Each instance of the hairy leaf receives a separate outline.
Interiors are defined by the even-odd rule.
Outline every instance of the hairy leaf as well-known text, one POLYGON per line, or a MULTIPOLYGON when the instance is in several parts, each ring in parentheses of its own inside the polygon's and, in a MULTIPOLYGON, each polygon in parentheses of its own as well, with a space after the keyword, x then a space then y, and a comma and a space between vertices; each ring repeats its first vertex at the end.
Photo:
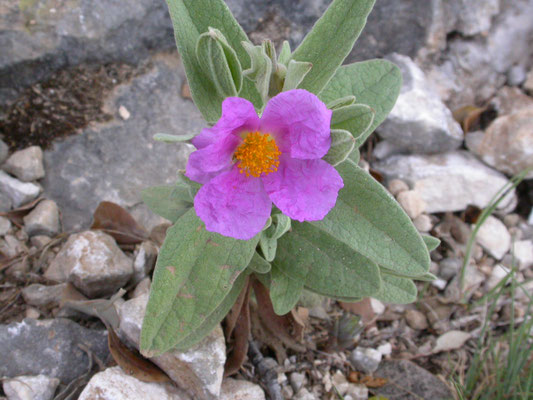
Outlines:
MULTIPOLYGON (((209 27, 217 29, 227 38, 229 46, 233 48, 244 70, 250 67, 250 60, 241 43, 244 41, 249 42, 247 36, 234 18, 223 0, 167 0, 170 14, 172 20, 178 49, 185 69, 191 92, 192 98, 204 117, 209 122, 216 122, 221 114, 221 105, 223 97, 218 95, 213 84, 203 72, 196 56, 196 45, 200 34, 208 31, 209 27)), ((261 100, 252 82, 244 80, 240 96, 252 101, 257 107, 261 107, 261 100)))
POLYGON ((292 60, 309 62, 313 64, 313 69, 306 76, 299 87, 317 94, 323 89, 352 49, 354 44, 366 23, 367 18, 374 5, 375 0, 334 0, 324 14, 316 23, 313 28, 306 36, 302 42, 292 55, 292 60))
POLYGON ((258 274, 266 274, 270 272, 271 268, 271 264, 257 253, 258 252, 255 252, 249 265, 249 269, 250 269, 258 274))
POLYGON ((246 42, 241 43, 249 55, 251 62, 251 66, 242 73, 251 81, 255 83, 255 86, 263 102, 266 103, 268 97, 273 69, 272 61, 268 55, 267 55, 263 46, 255 46, 246 42))
POLYGON ((424 242, 426 246, 430 252, 434 250, 439 246, 441 242, 439 239, 432 236, 426 235, 421 235, 424 242))
POLYGON ((355 251, 350 247, 316 225, 308 223, 300 223, 293 221, 292 229, 278 241, 278 251, 277 256, 272 265, 296 281, 303 282, 306 287, 324 295, 336 297, 363 297, 370 296, 380 289, 380 274, 377 265, 373 262, 355 251))
POLYGON ((360 146, 368 137, 385 119, 392 109, 400 92, 402 81, 402 77, 400 69, 394 64, 386 60, 370 60, 340 67, 335 74, 329 83, 319 95, 320 99, 327 104, 332 102, 337 99, 352 95, 356 97, 358 103, 366 104, 372 108, 375 112, 375 117, 370 128, 361 136, 357 140, 356 146, 360 146))
POLYGON ((382 274, 382 286, 380 291, 371 296, 385 303, 406 304, 414 302, 417 297, 417 289, 414 283, 411 279, 403 278, 398 277, 386 274, 382 274))
POLYGON ((193 201, 194 197, 191 194, 190 187, 184 184, 178 184, 174 186, 157 186, 144 189, 141 193, 142 200, 152 212, 165 218, 175 223, 183 214, 193 207, 193 201))
POLYGON ((350 132, 353 136, 356 139, 365 134, 371 126, 374 119, 375 112, 369 106, 362 104, 354 104, 334 109, 332 114, 331 125, 331 129, 342 129, 350 132))
POLYGON ((355 139, 349 131, 340 129, 332 129, 331 132, 331 146, 327 154, 322 158, 331 165, 335 166, 346 160, 353 150, 355 146, 355 139))
POLYGON ((347 96, 337 99, 336 99, 327 104, 327 108, 334 110, 341 107, 348 106, 354 104, 356 100, 355 96, 349 95, 351 96, 347 96))
POLYGON ((201 326, 204 321, 221 305, 239 276, 249 264, 258 241, 258 237, 248 241, 237 240, 207 231, 203 223, 191 209, 181 217, 169 231, 159 254, 153 278, 152 286, 141 333, 141 350, 144 355, 151 356, 162 353, 174 347, 201 326))
POLYGON ((266 261, 270 262, 275 259, 276 254, 277 244, 277 240, 285 234, 291 227, 291 219, 285 215, 281 214, 274 214, 272 217, 272 222, 269 228, 262 232, 259 244, 264 256, 266 261))
POLYGON ((296 89, 301 82, 302 82, 304 78, 309 72, 312 68, 312 64, 308 62, 299 62, 291 59, 288 65, 283 88, 283 91, 287 91, 289 90, 296 89))
POLYGON ((340 190, 336 205, 322 221, 311 222, 311 224, 324 232, 329 236, 349 246, 359 254, 370 259, 379 265, 408 276, 421 276, 429 270, 430 262, 429 254, 423 241, 410 219, 390 194, 364 170, 356 166, 351 162, 344 162, 336 167, 344 180, 344 188, 340 190))
POLYGON ((291 311, 298 301, 303 290, 304 282, 290 278, 278 268, 274 266, 271 271, 270 296, 274 310, 279 315, 284 315, 291 311))

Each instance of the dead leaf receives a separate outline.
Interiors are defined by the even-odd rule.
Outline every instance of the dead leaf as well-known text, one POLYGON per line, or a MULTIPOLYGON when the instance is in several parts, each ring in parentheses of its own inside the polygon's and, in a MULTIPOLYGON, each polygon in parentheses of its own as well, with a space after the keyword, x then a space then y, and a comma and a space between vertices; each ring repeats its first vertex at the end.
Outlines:
POLYGON ((461 125, 465 134, 473 130, 479 129, 480 122, 482 114, 487 111, 487 107, 482 108, 472 105, 468 105, 458 109, 453 112, 453 116, 456 121, 461 125))
POLYGON ((138 224, 132 216, 122 207, 112 202, 104 201, 99 204, 93 215, 93 223, 90 229, 101 230, 110 235, 120 244, 135 244, 140 243, 148 237, 146 230, 138 224))
POLYGON ((384 378, 375 377, 367 375, 364 375, 356 371, 351 371, 347 379, 352 383, 357 384, 361 384, 366 386, 369 388, 379 388, 387 384, 388 380, 384 378))
POLYGON ((353 314, 361 316, 362 323, 366 325, 375 318, 375 314, 371 304, 370 298, 365 298, 359 302, 351 303, 340 301, 338 302, 341 308, 353 314))
POLYGON ((453 330, 442 334, 437 340, 434 348, 432 353, 438 353, 438 352, 454 350, 459 348, 463 346, 467 340, 469 340, 471 337, 470 333, 465 332, 461 331, 453 330))
POLYGON ((0 212, 0 216, 3 216, 9 219, 15 225, 20 228, 23 226, 23 219, 32 209, 36 207, 38 203, 45 199, 42 197, 40 197, 16 209, 6 212, 0 212))
POLYGON ((345 349, 353 345, 356 336, 364 330, 364 326, 361 322, 361 318, 357 315, 352 315, 349 313, 343 313, 340 317, 335 320, 328 330, 329 336, 325 348, 326 351, 341 350, 345 349))
POLYGON ((165 239, 167 230, 172 226, 170 223, 163 223, 154 227, 151 232, 149 238, 160 247, 161 247, 165 239))
POLYGON ((256 310, 259 321, 266 333, 277 338, 286 346, 296 351, 304 352, 307 348, 300 343, 303 339, 303 334, 305 327, 300 319, 295 318, 296 313, 292 311, 286 315, 280 316, 275 313, 272 305, 268 291, 264 285, 256 279, 252 279, 252 284, 257 302, 257 306, 256 310))
POLYGON ((243 291, 244 295, 240 295, 234 311, 230 312, 232 319, 231 336, 226 336, 232 348, 225 364, 224 375, 226 377, 237 373, 240 369, 246 358, 248 347, 250 332, 250 310, 249 305, 250 291, 251 287, 248 283, 243 291), (239 316, 236 319, 232 316, 236 314, 239 316), (239 312, 236 311, 237 307, 240 308, 239 312))
POLYGON ((235 303, 232 307, 230 311, 225 318, 225 334, 226 338, 230 338, 236 325, 238 319, 242 312, 243 304, 249 302, 249 288, 250 280, 249 275, 246 279, 246 282, 243 289, 239 295, 235 303))
POLYGON ((111 326, 107 324, 106 325, 108 332, 108 347, 113 358, 125 373, 138 379, 144 382, 171 382, 170 378, 160 369, 154 364, 147 359, 143 357, 136 351, 129 348, 121 342, 111 326))

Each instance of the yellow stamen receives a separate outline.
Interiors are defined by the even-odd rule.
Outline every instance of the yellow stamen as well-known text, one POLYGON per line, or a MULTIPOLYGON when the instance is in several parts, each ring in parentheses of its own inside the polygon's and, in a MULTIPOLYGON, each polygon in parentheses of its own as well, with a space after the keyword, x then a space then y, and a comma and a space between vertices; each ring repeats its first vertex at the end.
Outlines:
POLYGON ((280 152, 274 139, 270 134, 263 134, 259 132, 251 132, 246 135, 243 143, 239 146, 234 154, 234 158, 241 173, 245 173, 248 176, 259 177, 263 174, 268 175, 269 173, 277 171, 279 164, 279 160, 280 152))

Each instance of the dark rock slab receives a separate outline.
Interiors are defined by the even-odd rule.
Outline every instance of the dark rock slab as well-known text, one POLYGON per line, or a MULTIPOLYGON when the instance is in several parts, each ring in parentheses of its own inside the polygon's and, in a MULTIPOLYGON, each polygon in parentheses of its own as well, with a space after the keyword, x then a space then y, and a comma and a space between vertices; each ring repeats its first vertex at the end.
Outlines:
POLYGON ((46 177, 42 183, 47 196, 56 201, 61 211, 65 230, 76 229, 89 225, 94 211, 99 203, 104 200, 115 202, 124 207, 132 207, 141 202, 140 191, 149 186, 176 182, 177 170, 185 168, 187 158, 193 146, 182 144, 167 144, 153 141, 153 135, 157 133, 183 134, 193 132, 199 133, 205 124, 199 112, 191 101, 179 95, 185 76, 177 55, 160 55, 153 60, 153 67, 148 69, 146 73, 135 78, 129 83, 117 87, 106 103, 106 110, 115 117, 112 121, 88 127, 81 134, 69 137, 44 153, 46 177), (123 107, 129 112, 129 118, 125 120, 119 116, 119 107, 123 107))
POLYGON ((388 383, 384 386, 373 391, 378 395, 386 397, 390 400, 417 400, 421 399, 442 400, 449 400, 453 399, 452 393, 445 383, 429 372, 410 361, 406 360, 383 361, 374 375, 378 377, 388 378, 388 383))
POLYGON ((89 362, 87 353, 78 346, 82 345, 105 363, 109 354, 107 343, 107 332, 103 330, 89 330, 67 319, 40 320, 26 319, 21 322, 7 325, 0 325, 0 376, 13 377, 24 375, 37 375, 41 374, 54 378, 60 379, 62 383, 68 383, 77 377, 87 372, 89 362))

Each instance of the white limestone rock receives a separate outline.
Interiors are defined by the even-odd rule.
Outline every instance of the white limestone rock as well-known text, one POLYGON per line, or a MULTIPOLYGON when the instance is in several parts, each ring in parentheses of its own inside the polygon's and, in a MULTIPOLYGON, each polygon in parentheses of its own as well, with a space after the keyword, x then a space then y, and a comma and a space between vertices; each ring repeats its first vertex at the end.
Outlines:
POLYGON ((3 169, 15 176, 23 182, 31 182, 42 178, 45 176, 45 172, 43 162, 43 153, 40 147, 36 146, 32 146, 25 149, 14 152, 7 160, 3 166, 3 169))

